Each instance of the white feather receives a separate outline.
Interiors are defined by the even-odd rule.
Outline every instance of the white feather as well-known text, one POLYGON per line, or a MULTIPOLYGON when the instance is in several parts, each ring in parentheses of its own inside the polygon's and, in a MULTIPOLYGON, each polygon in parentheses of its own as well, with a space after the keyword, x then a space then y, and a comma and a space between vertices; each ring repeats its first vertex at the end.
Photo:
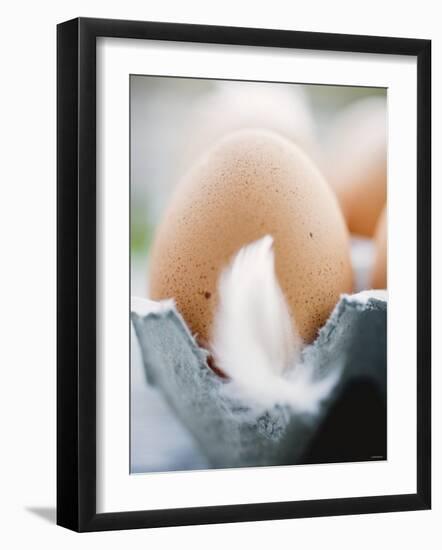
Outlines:
POLYGON ((218 306, 214 320, 211 345, 216 364, 230 379, 229 389, 246 394, 249 399, 264 406, 270 406, 277 403, 290 405, 301 412, 315 413, 321 401, 329 394, 337 379, 337 373, 320 381, 313 381, 313 372, 299 360, 303 344, 276 276, 274 262, 273 238, 268 235, 259 240, 245 246, 239 251, 225 271, 221 274, 218 285, 218 306))

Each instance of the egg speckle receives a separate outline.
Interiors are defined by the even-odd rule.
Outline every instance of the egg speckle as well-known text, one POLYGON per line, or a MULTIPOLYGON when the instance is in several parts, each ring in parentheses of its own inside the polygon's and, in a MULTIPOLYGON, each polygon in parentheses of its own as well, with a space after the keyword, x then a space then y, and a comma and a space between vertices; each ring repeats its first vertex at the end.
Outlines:
POLYGON ((341 293, 352 291, 352 272, 350 263, 348 231, 335 197, 317 169, 300 148, 274 133, 255 130, 245 130, 228 135, 205 154, 178 186, 162 222, 157 230, 150 261, 150 295, 155 300, 174 298, 178 308, 192 331, 203 345, 209 342, 212 322, 217 303, 217 283, 221 273, 241 247, 269 234, 274 238, 275 262, 276 274, 300 334, 305 341, 312 341, 337 302, 341 293))

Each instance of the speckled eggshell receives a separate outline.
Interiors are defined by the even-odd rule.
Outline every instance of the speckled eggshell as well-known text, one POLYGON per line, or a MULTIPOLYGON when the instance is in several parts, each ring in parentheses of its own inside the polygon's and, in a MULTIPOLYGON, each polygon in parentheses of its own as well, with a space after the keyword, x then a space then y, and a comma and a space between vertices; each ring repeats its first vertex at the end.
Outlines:
POLYGON ((377 225, 374 238, 375 244, 375 255, 371 280, 371 286, 375 289, 387 289, 387 221, 386 208, 384 208, 377 225))
POLYGON ((338 114, 328 137, 324 174, 335 191, 351 233, 372 238, 379 217, 386 201, 387 159, 386 102, 384 98, 374 97, 357 101, 338 114))
POLYGON ((192 331, 203 345, 209 343, 212 322, 217 302, 217 283, 221 272, 241 247, 268 234, 274 237, 276 274, 300 333, 305 341, 312 341, 342 294, 352 290, 352 273, 350 261, 348 232, 334 194, 310 159, 295 145, 274 133, 252 130, 235 132, 222 140, 199 161, 178 187, 167 212, 156 234, 150 261, 150 296, 156 300, 174 298, 178 308, 192 331))

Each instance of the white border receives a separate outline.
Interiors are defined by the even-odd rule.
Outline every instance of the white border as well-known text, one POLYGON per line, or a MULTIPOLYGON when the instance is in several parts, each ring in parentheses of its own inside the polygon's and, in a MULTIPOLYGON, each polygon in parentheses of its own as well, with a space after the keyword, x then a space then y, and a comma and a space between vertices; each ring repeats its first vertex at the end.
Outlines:
POLYGON ((97 247, 99 254, 97 269, 98 356, 97 363, 97 512, 104 512, 374 495, 416 493, 416 240, 416 61, 413 57, 303 51, 272 48, 237 47, 103 38, 97 40, 97 247), (140 74, 377 86, 388 87, 389 148, 388 159, 389 248, 388 257, 389 296, 388 335, 388 460, 384 462, 240 469, 136 475, 129 475, 129 339, 128 318, 129 306, 129 74, 140 74))

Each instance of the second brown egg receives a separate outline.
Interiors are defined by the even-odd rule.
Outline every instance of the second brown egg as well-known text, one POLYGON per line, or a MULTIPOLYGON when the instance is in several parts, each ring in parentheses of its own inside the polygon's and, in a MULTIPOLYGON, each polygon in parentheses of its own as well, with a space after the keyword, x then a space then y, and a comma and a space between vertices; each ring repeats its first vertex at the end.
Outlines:
POLYGON ((387 173, 387 153, 386 100, 377 96, 356 101, 337 115, 334 125, 328 136, 324 166, 324 173, 335 192, 341 207, 350 232, 359 236, 372 237, 378 220, 386 201, 387 173))

